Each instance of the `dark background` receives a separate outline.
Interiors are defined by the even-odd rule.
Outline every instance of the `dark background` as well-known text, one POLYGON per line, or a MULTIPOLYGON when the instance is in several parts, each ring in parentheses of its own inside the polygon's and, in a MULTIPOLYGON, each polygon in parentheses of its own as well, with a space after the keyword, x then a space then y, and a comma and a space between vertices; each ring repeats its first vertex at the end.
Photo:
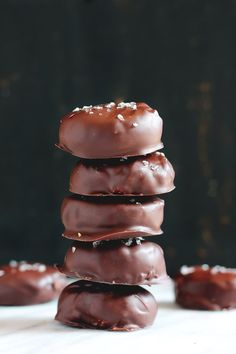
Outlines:
POLYGON ((54 148, 57 138, 60 116, 78 106, 108 102, 112 100, 145 101, 157 109, 164 120, 164 151, 176 169, 176 191, 163 197, 166 201, 164 235, 155 238, 164 248, 169 271, 171 275, 182 264, 206 263, 236 266, 235 250, 236 246, 235 213, 235 147, 236 107, 235 103, 236 83, 236 48, 235 44, 236 20, 236 1, 208 0, 150 0, 146 1, 128 0, 90 0, 31 0, 0 1, 0 114, 1 124, 0 147, 1 163, 0 184, 1 188, 0 219, 0 261, 5 262, 11 259, 27 259, 55 262, 60 261, 69 242, 60 237, 63 228, 60 222, 59 211, 61 199, 67 193, 70 170, 76 159, 54 148))

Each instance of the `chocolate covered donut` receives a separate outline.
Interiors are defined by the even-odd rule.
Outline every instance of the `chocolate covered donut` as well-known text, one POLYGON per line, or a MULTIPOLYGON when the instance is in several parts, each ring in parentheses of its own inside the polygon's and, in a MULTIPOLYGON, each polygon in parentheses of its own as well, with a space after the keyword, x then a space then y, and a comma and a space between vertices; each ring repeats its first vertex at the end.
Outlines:
POLYGON ((4 265, 0 266, 0 305, 16 306, 38 304, 47 302, 52 300, 58 296, 63 288, 67 285, 66 278, 53 267, 38 263, 32 263, 11 261, 8 265, 4 265))
POLYGON ((59 133, 59 143, 57 146, 73 155, 83 158, 90 159, 96 159, 115 158, 125 156, 133 156, 144 155, 160 149, 164 146, 161 141, 162 131, 162 120, 156 111, 144 103, 126 103, 122 102, 118 104, 112 103, 95 106, 85 106, 82 108, 77 108, 72 112, 66 115, 61 121, 59 133))
POLYGON ((124 198, 88 198, 72 195, 64 199, 61 209, 61 216, 65 229, 63 236, 80 241, 93 241, 107 239, 107 240, 145 236, 157 235, 162 233, 160 226, 161 226, 163 219, 164 201, 156 197, 149 198, 144 201, 132 199, 125 200, 124 198))
POLYGON ((203 265, 201 266, 195 266, 191 267, 183 266, 175 279, 176 302, 182 307, 191 309, 210 310, 218 310, 234 308, 236 307, 236 269, 231 269, 219 266, 211 267, 207 265, 203 265))
POLYGON ((60 122, 58 147, 67 152, 80 158, 70 175, 70 190, 73 194, 64 199, 61 206, 61 218, 64 225, 64 237, 74 240, 65 256, 63 264, 57 268, 67 276, 80 279, 64 289, 59 299, 56 320, 66 325, 81 328, 103 329, 117 331, 132 331, 152 324, 157 312, 157 304, 153 295, 138 285, 151 285, 160 283, 168 279, 163 252, 159 245, 146 241, 143 237, 162 234, 161 226, 164 214, 164 201, 156 196, 174 189, 174 180, 175 174, 172 166, 163 153, 156 151, 162 148, 162 120, 157 111, 143 103, 112 103, 77 108, 65 116, 60 122))
POLYGON ((64 260, 64 264, 58 267, 60 271, 68 276, 98 282, 118 284, 137 285, 149 285, 159 283, 167 279, 165 263, 162 249, 156 243, 144 241, 139 238, 133 239, 113 241, 95 241, 94 243, 74 242, 67 252, 64 260))
POLYGON ((151 325, 155 318, 157 311, 157 304, 153 295, 146 290, 138 286, 111 285, 84 281, 79 281, 67 286, 63 291, 60 296, 58 304, 58 310, 55 319, 66 325, 81 328, 105 329, 115 331, 130 331, 139 329, 151 325))
POLYGON ((126 159, 98 160, 83 160, 79 161, 73 170, 70 179, 70 191, 77 194, 97 196, 102 195, 121 195, 132 196, 155 195, 169 192, 175 188, 173 183, 175 174, 172 166, 163 153, 156 152, 149 155, 126 159))

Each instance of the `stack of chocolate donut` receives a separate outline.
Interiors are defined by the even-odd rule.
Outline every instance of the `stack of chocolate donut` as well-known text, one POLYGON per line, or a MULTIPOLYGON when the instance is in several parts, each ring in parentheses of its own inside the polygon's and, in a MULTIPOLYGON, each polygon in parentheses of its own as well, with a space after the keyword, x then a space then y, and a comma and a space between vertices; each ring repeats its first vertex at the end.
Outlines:
POLYGON ((167 193, 174 189, 174 169, 163 153, 156 151, 164 147, 161 141, 162 133, 162 120, 156 111, 144 103, 112 103, 78 108, 61 119, 58 147, 80 158, 72 172, 70 180, 70 190, 73 194, 64 199, 61 210, 62 221, 65 227, 63 236, 74 241, 67 251, 64 262, 59 268, 64 274, 80 279, 65 288, 60 297, 56 319, 64 324, 84 328, 94 328, 127 331, 138 329, 153 323, 157 310, 157 303, 152 294, 140 286, 157 284, 167 278, 164 256, 161 247, 155 243, 147 241, 143 237, 162 234, 161 227, 163 219, 164 201, 158 198, 158 194, 167 193))

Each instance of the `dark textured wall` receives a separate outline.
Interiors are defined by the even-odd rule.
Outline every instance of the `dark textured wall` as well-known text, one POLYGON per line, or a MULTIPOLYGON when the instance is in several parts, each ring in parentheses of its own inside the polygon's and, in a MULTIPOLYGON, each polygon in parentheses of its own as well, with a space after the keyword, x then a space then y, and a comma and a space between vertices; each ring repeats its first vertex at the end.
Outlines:
POLYGON ((62 226, 59 217, 60 202, 66 192, 70 170, 75 162, 74 158, 54 148, 54 144, 57 140, 58 122, 62 115, 76 106, 106 102, 117 99, 145 101, 158 110, 164 120, 164 134, 165 152, 174 165, 177 174, 175 191, 165 196, 166 204, 164 235, 156 238, 165 249, 168 267, 171 273, 182 263, 206 262, 236 266, 235 249, 236 245, 235 220, 235 143, 236 111, 235 107, 236 81, 235 65, 236 61, 235 33, 236 29, 236 1, 206 0, 165 0, 159 1, 113 0, 35 0, 31 1, 3 0, 0 4, 0 106, 1 130, 0 147, 1 163, 0 184, 1 188, 0 219, 1 238, 0 257, 1 263, 10 259, 37 259, 54 262, 61 259, 68 242, 61 239, 62 226))

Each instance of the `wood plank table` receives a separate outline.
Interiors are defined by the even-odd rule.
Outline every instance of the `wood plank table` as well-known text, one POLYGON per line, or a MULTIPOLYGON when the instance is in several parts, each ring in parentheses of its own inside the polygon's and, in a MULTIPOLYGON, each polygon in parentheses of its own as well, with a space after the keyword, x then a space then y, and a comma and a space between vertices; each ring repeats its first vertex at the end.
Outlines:
POLYGON ((155 286, 151 288, 159 303, 159 311, 154 325, 146 329, 130 333, 89 330, 71 328, 61 325, 53 320, 56 310, 56 301, 47 304, 21 307, 0 307, 0 354, 47 354, 51 353, 62 354, 109 354, 140 354, 162 354, 166 353, 197 354, 236 354, 236 310, 216 312, 193 311, 181 309, 174 304, 174 295, 172 283, 167 285, 155 286))

